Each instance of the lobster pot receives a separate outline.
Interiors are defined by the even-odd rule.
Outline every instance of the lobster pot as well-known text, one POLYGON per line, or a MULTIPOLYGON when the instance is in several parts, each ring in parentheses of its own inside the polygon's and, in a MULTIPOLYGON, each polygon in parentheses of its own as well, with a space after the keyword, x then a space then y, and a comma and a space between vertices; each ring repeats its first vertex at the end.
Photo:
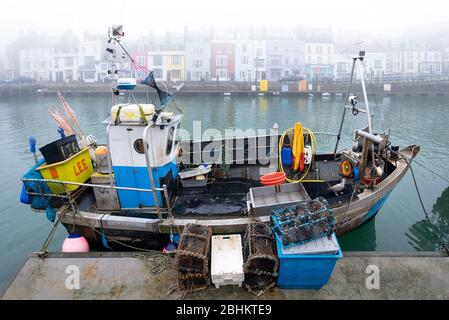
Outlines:
POLYGON ((210 245, 212 233, 211 228, 195 224, 188 224, 184 229, 181 235, 179 244, 175 259, 175 266, 178 273, 178 285, 181 290, 188 290, 193 291, 202 289, 208 287, 210 283, 209 265, 210 249, 210 245))
POLYGON ((243 251, 244 265, 243 269, 245 279, 243 285, 247 290, 255 294, 258 294, 273 287, 276 283, 278 264, 275 247, 275 239, 269 225, 261 222, 253 222, 248 224, 244 237, 244 246, 243 251))
POLYGON ((324 236, 330 236, 334 230, 334 220, 333 213, 330 206, 324 198, 321 197, 316 199, 304 201, 296 205, 290 206, 272 211, 271 220, 273 229, 279 237, 284 247, 286 247, 305 243, 324 236))

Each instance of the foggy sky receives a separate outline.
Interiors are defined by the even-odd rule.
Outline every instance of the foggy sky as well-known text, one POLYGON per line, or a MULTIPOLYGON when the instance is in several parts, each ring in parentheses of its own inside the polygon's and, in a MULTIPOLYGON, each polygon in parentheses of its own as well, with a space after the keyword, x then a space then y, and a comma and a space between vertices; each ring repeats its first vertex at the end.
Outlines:
POLYGON ((449 3, 441 0, 416 1, 412 0, 374 0, 370 1, 356 0, 257 0, 164 0, 160 1, 150 0, 108 0, 76 0, 72 1, 60 0, 41 0, 37 1, 25 0, 16 0, 3 3, 0 12, 0 22, 3 32, 3 40, 1 46, 14 40, 19 32, 33 31, 50 35, 60 34, 69 29, 81 37, 86 29, 91 33, 106 33, 109 25, 116 24, 124 24, 126 36, 131 40, 152 30, 159 31, 180 31, 185 24, 195 26, 204 24, 225 25, 292 25, 301 24, 307 27, 325 27, 332 26, 334 33, 362 34, 389 38, 398 36, 410 28, 418 29, 431 26, 438 28, 442 25, 449 26, 449 3))

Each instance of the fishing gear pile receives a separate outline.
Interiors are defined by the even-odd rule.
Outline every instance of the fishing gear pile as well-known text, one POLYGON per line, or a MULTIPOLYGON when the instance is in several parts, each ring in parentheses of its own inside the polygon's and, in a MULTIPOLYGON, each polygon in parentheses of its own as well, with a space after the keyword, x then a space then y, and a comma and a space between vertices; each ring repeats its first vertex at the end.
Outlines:
POLYGON ((210 250, 210 245, 212 232, 210 227, 203 226, 196 224, 187 224, 181 235, 179 244, 175 259, 175 267, 178 272, 178 288, 183 291, 196 291, 208 288, 210 284, 209 264, 210 250))
POLYGON ((244 237, 243 242, 244 275, 245 279, 243 285, 248 291, 254 294, 259 295, 265 291, 275 286, 276 284, 277 271, 279 263, 276 255, 275 244, 275 240, 272 232, 268 224, 260 222, 253 222, 248 224, 244 237))
POLYGON ((324 198, 320 197, 316 199, 301 202, 298 204, 294 205, 272 211, 271 218, 273 229, 279 237, 284 246, 291 246, 305 243, 324 236, 331 236, 334 231, 334 219, 332 209, 324 198))

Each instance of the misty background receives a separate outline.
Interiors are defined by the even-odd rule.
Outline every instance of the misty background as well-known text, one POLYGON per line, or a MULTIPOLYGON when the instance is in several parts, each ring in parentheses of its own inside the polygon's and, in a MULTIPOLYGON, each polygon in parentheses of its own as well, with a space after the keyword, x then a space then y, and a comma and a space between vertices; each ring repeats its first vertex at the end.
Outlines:
POLYGON ((435 0, 421 1, 397 1, 385 0, 367 1, 347 0, 343 1, 321 0, 308 2, 285 0, 269 1, 265 0, 251 1, 228 0, 224 1, 193 0, 189 1, 178 0, 164 1, 132 1, 104 0, 94 1, 83 0, 73 1, 56 1, 52 0, 26 1, 18 0, 5 4, 0 12, 0 19, 4 32, 0 47, 0 54, 4 54, 7 45, 16 39, 19 34, 35 33, 50 35, 59 35, 69 30, 81 38, 86 31, 92 34, 106 34, 108 26, 115 24, 125 24, 126 41, 135 40, 151 31, 155 33, 173 32, 182 31, 185 25, 194 28, 204 25, 212 25, 217 28, 229 26, 242 26, 293 27, 297 26, 331 28, 335 43, 355 43, 361 40, 367 43, 385 42, 389 40, 403 39, 432 41, 436 44, 446 43, 449 37, 448 4, 444 1, 435 0))

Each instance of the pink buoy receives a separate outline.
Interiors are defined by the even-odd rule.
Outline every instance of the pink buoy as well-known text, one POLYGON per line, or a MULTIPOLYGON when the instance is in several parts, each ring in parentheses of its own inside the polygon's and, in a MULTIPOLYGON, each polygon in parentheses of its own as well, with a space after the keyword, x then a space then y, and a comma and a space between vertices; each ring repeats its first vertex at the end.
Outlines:
POLYGON ((89 244, 86 239, 78 234, 70 234, 64 241, 62 247, 62 252, 89 252, 89 244))

